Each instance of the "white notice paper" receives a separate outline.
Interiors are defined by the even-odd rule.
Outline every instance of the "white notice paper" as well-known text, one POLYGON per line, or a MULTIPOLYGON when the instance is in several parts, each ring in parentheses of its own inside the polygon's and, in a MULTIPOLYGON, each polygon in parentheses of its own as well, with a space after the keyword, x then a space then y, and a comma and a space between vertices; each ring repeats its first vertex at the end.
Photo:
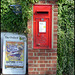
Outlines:
POLYGON ((46 32, 46 22, 39 22, 39 32, 46 32))

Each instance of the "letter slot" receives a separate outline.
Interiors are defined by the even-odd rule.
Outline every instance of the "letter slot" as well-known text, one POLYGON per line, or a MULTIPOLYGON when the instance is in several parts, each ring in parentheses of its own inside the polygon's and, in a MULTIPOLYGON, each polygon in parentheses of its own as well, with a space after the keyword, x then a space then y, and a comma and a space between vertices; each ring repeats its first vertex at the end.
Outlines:
POLYGON ((48 14, 48 12, 38 11, 37 14, 48 14))

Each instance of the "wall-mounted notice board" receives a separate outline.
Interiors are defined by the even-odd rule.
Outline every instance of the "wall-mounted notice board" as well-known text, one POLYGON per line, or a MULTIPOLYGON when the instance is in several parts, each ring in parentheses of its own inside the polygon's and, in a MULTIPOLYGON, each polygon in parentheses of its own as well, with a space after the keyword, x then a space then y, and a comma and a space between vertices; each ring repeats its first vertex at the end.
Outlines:
POLYGON ((26 37, 23 35, 9 34, 11 35, 7 34, 5 36, 4 34, 3 48, 3 64, 2 73, 5 74, 26 74, 26 37))

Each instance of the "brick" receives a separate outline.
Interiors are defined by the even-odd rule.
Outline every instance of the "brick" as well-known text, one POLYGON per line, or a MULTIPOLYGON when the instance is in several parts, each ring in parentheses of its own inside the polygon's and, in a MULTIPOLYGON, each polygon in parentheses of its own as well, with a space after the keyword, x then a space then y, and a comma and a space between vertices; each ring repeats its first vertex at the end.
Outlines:
POLYGON ((48 62, 51 63, 51 61, 48 62))
POLYGON ((33 62, 36 63, 36 61, 33 62))
POLYGON ((46 67, 56 67, 56 64, 46 64, 46 67))
POLYGON ((32 34, 28 34, 28 37, 32 37, 32 34))
POLYGON ((38 56, 48 56, 48 53, 38 53, 38 56))
POLYGON ((52 56, 57 56, 57 53, 52 53, 52 56))
POLYGON ((47 3, 50 3, 55 4, 55 1, 50 1, 48 0, 47 3))
POLYGON ((54 17, 54 20, 58 20, 58 18, 56 17, 54 17))
POLYGON ((52 42, 55 44, 57 44, 57 42, 52 42))
POLYGON ((52 60, 52 63, 57 63, 57 61, 56 60, 52 60))
POLYGON ((32 48, 32 45, 28 45, 28 48, 32 48))
POLYGON ((57 29, 57 24, 56 26, 53 27, 57 29))
POLYGON ((57 33, 54 33, 54 36, 57 36, 57 33))
POLYGON ((55 7, 54 12, 58 12, 58 9, 56 8, 55 7))
POLYGON ((32 23, 32 21, 30 20, 28 20, 27 25, 31 25, 32 23))
POLYGON ((54 46, 57 46, 57 44, 54 44, 54 46))
POLYGON ((57 57, 46 57, 46 59, 57 59, 57 57))
POLYGON ((57 74, 55 72, 51 71, 46 71, 46 74, 50 75, 55 74, 57 74))
POLYGON ((57 32, 54 32, 54 38, 56 36, 57 38, 57 32))
MULTIPOLYGON (((57 38, 57 36, 54 36, 54 38, 57 38)), ((53 32, 56 33, 57 35, 57 32, 53 32)))
MULTIPOLYGON (((57 32, 54 32, 54 34, 57 34, 57 32)), ((54 38, 56 37, 58 36, 54 36, 54 38)))
POLYGON ((32 41, 28 41, 28 44, 32 44, 32 41))
POLYGON ((34 71, 36 71, 36 68, 34 68, 34 71))
POLYGON ((40 60, 45 60, 45 57, 40 57, 40 60))
POLYGON ((39 50, 28 50, 28 52, 39 52, 39 50))
POLYGON ((53 31, 56 32, 57 32, 57 28, 56 30, 53 31))
POLYGON ((49 56, 51 56, 51 53, 49 53, 49 56))
POLYGON ((45 64, 40 64, 40 67, 45 67, 45 64))
POLYGON ((47 71, 46 74, 53 74, 53 72, 51 71, 47 71))
POLYGON ((28 64, 28 68, 31 67, 38 67, 40 65, 36 64, 28 64))
POLYGON ((52 52, 58 52, 54 50, 46 50, 46 52, 49 52, 47 53, 52 52))
POLYGON ((33 71, 33 68, 28 68, 28 71, 33 71))
POLYGON ((45 0, 40 0, 42 1, 38 1, 41 3, 45 3, 45 0))
POLYGON ((28 25, 28 29, 31 29, 32 27, 32 25, 28 25))
POLYGON ((28 53, 28 56, 33 56, 33 53, 28 53))
POLYGON ((28 59, 34 60, 38 60, 40 58, 38 57, 28 57, 28 59))
POLYGON ((57 20, 54 20, 54 23, 56 27, 58 23, 58 18, 57 20))
POLYGON ((48 63, 48 61, 43 60, 39 60, 41 61, 38 61, 38 63, 48 63))
POLYGON ((39 74, 39 72, 28 72, 28 74, 30 74, 34 75, 35 74, 39 74))
POLYGON ((54 16, 58 16, 58 13, 54 13, 54 16))
POLYGON ((55 74, 56 74, 56 70, 52 73, 55 74))
POLYGON ((28 59, 28 63, 33 63, 33 61, 29 60, 28 59))
POLYGON ((53 46, 53 48, 57 48, 57 46, 53 46))
POLYGON ((27 38, 29 39, 27 40, 32 41, 32 38, 30 37, 27 38))
POLYGON ((37 53, 34 53, 34 56, 37 56, 37 53))
POLYGON ((57 37, 54 37, 54 40, 57 40, 57 37))
POLYGON ((39 73, 43 75, 46 73, 42 71, 42 72, 39 73))
POLYGON ((53 48, 56 48, 57 50, 57 44, 55 44, 54 43, 53 48))
POLYGON ((45 52, 45 50, 40 50, 40 52, 45 52))
POLYGON ((48 69, 51 70, 51 68, 48 69))
POLYGON ((52 68, 52 70, 58 70, 56 68, 52 68))
POLYGON ((58 8, 58 5, 54 5, 54 8, 58 8))
POLYGON ((47 68, 37 68, 38 71, 47 71, 49 69, 47 68))

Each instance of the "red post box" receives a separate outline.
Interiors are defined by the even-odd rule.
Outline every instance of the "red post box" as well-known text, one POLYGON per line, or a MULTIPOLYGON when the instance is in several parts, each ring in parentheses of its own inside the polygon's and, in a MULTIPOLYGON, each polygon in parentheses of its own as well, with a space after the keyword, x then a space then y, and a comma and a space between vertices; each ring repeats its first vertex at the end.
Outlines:
POLYGON ((50 49, 52 45, 51 43, 52 43, 51 39, 52 41, 52 5, 34 5, 33 8, 33 48, 36 49, 50 49))

